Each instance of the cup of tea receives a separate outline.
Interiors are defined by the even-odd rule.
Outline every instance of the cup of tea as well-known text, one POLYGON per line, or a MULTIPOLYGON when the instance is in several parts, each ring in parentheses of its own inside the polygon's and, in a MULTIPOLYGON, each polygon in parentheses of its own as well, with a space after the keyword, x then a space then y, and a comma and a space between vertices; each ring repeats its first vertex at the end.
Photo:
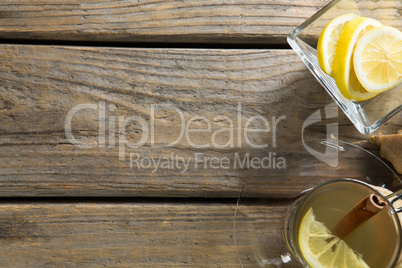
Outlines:
POLYGON ((394 194, 385 196, 369 184, 353 179, 336 179, 322 184, 308 191, 291 205, 285 219, 284 238, 290 252, 304 267, 352 267, 356 268, 361 267, 394 267, 400 257, 402 238, 401 225, 398 215, 399 209, 395 208, 395 201, 399 200, 402 195, 394 194), (370 214, 372 209, 374 213, 370 214))

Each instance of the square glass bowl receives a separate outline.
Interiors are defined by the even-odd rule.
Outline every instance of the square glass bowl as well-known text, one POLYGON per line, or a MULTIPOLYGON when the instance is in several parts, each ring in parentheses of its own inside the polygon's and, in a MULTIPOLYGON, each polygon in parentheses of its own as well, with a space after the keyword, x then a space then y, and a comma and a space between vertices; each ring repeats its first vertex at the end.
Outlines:
POLYGON ((402 31, 402 0, 334 0, 294 30, 288 36, 288 42, 293 49, 325 89, 335 101, 359 131, 363 134, 369 134, 373 132, 394 115, 402 110, 402 83, 395 87, 378 95, 371 99, 365 101, 357 102, 346 99, 340 92, 333 79, 322 71, 318 63, 316 49, 319 36, 324 28, 330 21, 338 16, 349 13, 353 13, 360 16, 373 18, 378 20, 385 25, 394 27, 402 31))

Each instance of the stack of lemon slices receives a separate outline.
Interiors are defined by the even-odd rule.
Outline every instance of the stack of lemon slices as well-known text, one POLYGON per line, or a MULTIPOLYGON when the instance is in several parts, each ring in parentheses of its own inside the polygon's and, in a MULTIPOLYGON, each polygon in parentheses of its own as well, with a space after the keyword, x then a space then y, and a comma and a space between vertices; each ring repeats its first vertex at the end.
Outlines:
POLYGON ((402 81, 402 34, 398 29, 383 25, 378 21, 372 18, 360 17, 354 14, 345 14, 334 19, 325 27, 319 38, 317 48, 317 56, 320 66, 325 73, 333 77, 340 91, 348 100, 361 101, 369 99, 384 91, 394 87, 402 81))

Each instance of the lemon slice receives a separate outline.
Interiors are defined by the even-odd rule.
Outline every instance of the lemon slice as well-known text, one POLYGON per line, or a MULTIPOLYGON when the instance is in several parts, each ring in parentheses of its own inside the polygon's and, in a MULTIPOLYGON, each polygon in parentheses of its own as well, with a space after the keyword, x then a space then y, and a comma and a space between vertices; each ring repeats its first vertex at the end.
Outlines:
POLYGON ((378 93, 369 92, 362 86, 356 76, 353 65, 353 53, 357 42, 364 34, 373 29, 383 25, 378 21, 370 18, 358 17, 346 24, 339 38, 334 58, 333 67, 333 77, 341 93, 348 99, 358 101, 362 101, 373 97, 378 93))
POLYGON ((402 33, 396 28, 386 26, 382 26, 371 31, 361 38, 355 48, 353 60, 355 72, 358 79, 362 85, 368 92, 379 93, 389 89, 395 86, 402 81, 402 33))
POLYGON ((357 15, 353 14, 345 14, 334 19, 328 23, 320 35, 317 46, 317 55, 318 61, 322 70, 328 75, 332 76, 332 68, 333 62, 338 40, 343 29, 346 24, 351 20, 358 17, 357 15))
POLYGON ((345 267, 362 268, 362 267, 367 268, 369 267, 362 258, 347 245, 344 241, 333 235, 331 233, 324 224, 316 220, 312 208, 310 208, 303 218, 300 226, 299 235, 299 242, 302 255, 308 263, 311 268, 326 268, 337 267, 341 268, 345 267))

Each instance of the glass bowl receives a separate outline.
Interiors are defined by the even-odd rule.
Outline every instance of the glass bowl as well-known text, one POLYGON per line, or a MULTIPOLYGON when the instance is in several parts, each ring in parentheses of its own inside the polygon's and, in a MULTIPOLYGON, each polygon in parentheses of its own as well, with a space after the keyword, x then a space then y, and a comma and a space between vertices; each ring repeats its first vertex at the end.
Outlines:
POLYGON ((260 176, 245 176, 244 186, 239 196, 234 217, 234 240, 240 262, 242 267, 302 267, 288 249, 282 235, 287 212, 294 202, 312 188, 323 183, 337 179, 348 178, 358 180, 373 185, 386 188, 394 192, 402 189, 402 183, 398 176, 387 164, 370 152, 358 146, 346 142, 330 140, 312 140, 302 143, 292 144, 280 149, 276 153, 277 158, 282 157, 286 160, 286 168, 268 170, 260 176), (317 152, 324 152, 329 156, 336 158, 336 165, 315 157, 306 150, 306 146, 317 152))
POLYGON ((335 81, 321 70, 318 63, 316 51, 317 43, 320 33, 329 22, 336 17, 344 14, 351 13, 361 16, 373 18, 378 20, 385 25, 394 27, 402 31, 402 0, 334 0, 290 33, 287 39, 289 44, 324 88, 335 101, 355 126, 359 132, 366 135, 371 133, 377 129, 390 118, 402 109, 402 83, 392 89, 382 93, 371 99, 365 101, 357 102, 346 99, 340 92, 336 85, 335 81))

